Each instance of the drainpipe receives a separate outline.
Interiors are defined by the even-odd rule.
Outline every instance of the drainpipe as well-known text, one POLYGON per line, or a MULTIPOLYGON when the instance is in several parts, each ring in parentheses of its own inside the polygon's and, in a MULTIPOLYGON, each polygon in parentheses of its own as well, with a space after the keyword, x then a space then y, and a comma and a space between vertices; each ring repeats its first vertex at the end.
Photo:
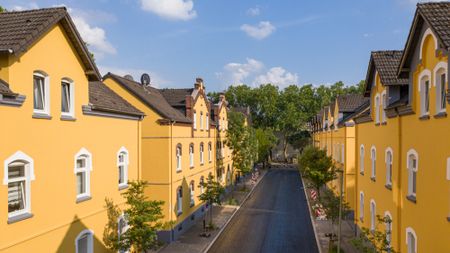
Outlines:
POLYGON ((397 198, 397 218, 398 222, 397 241, 397 250, 400 250, 402 230, 402 221, 401 219, 402 215, 401 213, 402 209, 401 205, 402 197, 402 175, 403 167, 402 163, 403 159, 402 144, 402 117, 398 115, 399 119, 398 120, 398 147, 399 153, 398 151, 399 156, 398 161, 399 161, 398 172, 398 184, 397 191, 398 189, 397 198))
POLYGON ((169 182, 170 191, 169 189, 170 194, 169 198, 170 204, 170 208, 169 213, 170 211, 171 240, 175 239, 174 238, 173 229, 173 222, 172 224, 173 218, 173 194, 172 190, 173 186, 172 184, 173 180, 173 135, 173 125, 177 122, 171 120, 170 122, 169 120, 170 128, 170 150, 169 152, 170 156, 169 160, 170 178, 170 184, 169 182))

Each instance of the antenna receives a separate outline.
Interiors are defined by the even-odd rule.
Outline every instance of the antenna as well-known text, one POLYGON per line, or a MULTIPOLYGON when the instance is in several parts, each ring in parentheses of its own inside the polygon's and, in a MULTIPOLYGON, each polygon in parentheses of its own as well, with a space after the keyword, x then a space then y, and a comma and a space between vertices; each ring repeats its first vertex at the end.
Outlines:
POLYGON ((132 81, 134 81, 133 77, 130 75, 128 74, 123 77, 126 79, 132 81))
POLYGON ((144 73, 143 75, 142 73, 141 80, 141 84, 144 86, 149 86, 151 81, 151 80, 150 76, 146 73, 144 73))

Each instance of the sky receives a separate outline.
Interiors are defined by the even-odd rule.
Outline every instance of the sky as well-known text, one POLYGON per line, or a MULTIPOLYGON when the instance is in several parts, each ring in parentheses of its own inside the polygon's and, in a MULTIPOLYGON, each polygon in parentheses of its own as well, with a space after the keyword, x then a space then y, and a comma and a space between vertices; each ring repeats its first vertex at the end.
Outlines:
POLYGON ((370 52, 374 50, 403 50, 418 0, 244 0, 35 0, 0 0, 0 5, 10 10, 20 10, 60 6, 66 6, 83 39, 89 44, 89 48, 93 53, 102 76, 109 71, 121 75, 130 74, 138 81, 142 73, 149 73, 154 86, 161 88, 180 88, 193 86, 196 77, 203 77, 207 91, 222 91, 230 85, 246 84, 252 86, 257 86, 262 83, 272 83, 282 88, 292 84, 302 85, 311 83, 315 85, 330 84, 341 81, 350 86, 365 78, 370 52))

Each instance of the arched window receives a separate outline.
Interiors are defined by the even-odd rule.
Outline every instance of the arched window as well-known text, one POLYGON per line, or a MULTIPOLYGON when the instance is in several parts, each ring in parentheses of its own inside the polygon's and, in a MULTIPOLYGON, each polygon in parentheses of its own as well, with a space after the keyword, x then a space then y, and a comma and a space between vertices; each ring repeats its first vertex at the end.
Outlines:
POLYGON ((49 78, 47 74, 45 72, 41 71, 35 71, 33 74, 33 97, 34 113, 37 114, 42 114, 49 115, 50 113, 50 97, 49 99, 50 93, 50 89, 49 78))
POLYGON ((93 253, 93 231, 88 229, 84 229, 76 238, 75 243, 76 253, 93 253))
POLYGON ((409 228, 406 228, 406 237, 407 249, 407 253, 417 253, 417 237, 415 232, 411 227, 407 227, 409 228))
POLYGON ((387 211, 385 213, 385 224, 386 240, 387 244, 388 252, 390 252, 392 237, 392 229, 393 225, 392 224, 393 222, 391 214, 387 211))
POLYGON ((434 85, 436 88, 436 112, 439 113, 445 112, 446 108, 446 102, 447 104, 446 98, 447 76, 446 78, 447 68, 447 63, 443 62, 439 62, 436 66, 434 70, 434 85))
POLYGON ((393 166, 393 153, 391 148, 387 148, 386 151, 385 155, 386 155, 385 159, 386 165, 386 186, 392 186, 392 178, 393 170, 392 172, 393 166))
POLYGON ((228 163, 227 168, 227 176, 226 181, 227 179, 227 185, 231 183, 231 173, 230 166, 228 163))
POLYGON ((210 141, 208 144, 208 159, 211 164, 212 161, 212 144, 210 141))
POLYGON ((182 169, 182 145, 180 144, 178 144, 176 148, 176 169, 177 171, 181 171, 182 169))
POLYGON ((387 105, 387 100, 386 91, 384 91, 382 92, 381 101, 382 105, 381 109, 382 113, 381 116, 382 114, 382 123, 385 123, 386 121, 386 114, 385 110, 387 105))
POLYGON ((204 185, 205 181, 204 180, 204 176, 201 176, 200 181, 200 194, 203 194, 204 192, 204 185))
POLYGON ((206 130, 209 130, 209 115, 210 114, 206 113, 206 130))
POLYGON ((121 148, 117 154, 117 159, 118 175, 118 179, 119 189, 122 189, 128 186, 128 172, 129 158, 129 154, 126 148, 122 147, 121 148))
POLYGON ((82 148, 75 156, 75 169, 74 169, 76 177, 77 201, 78 202, 90 199, 90 173, 92 170, 92 155, 86 149, 82 148))
POLYGON ((204 145, 202 142, 200 145, 200 164, 203 165, 204 163, 204 145))
POLYGON ((74 116, 74 108, 75 110, 74 103, 74 83, 71 79, 67 78, 65 78, 61 80, 61 115, 64 117, 68 117, 73 118, 74 116))
POLYGON ((420 104, 420 110, 421 116, 424 116, 429 115, 429 100, 430 80, 431 73, 429 70, 425 69, 419 76, 419 80, 420 104))
POLYGON ((415 201, 416 195, 417 174, 418 168, 418 155, 416 151, 412 149, 407 152, 407 158, 408 178, 408 193, 407 197, 410 199, 415 201))
POLYGON ((371 218, 370 229, 371 231, 375 231, 377 219, 376 221, 376 204, 374 200, 372 199, 370 202, 370 212, 371 218))
POLYGON ((360 194, 359 207, 359 217, 361 222, 365 221, 364 220, 364 194, 361 190, 360 194))
POLYGON ((203 130, 203 112, 200 112, 200 129, 203 130))
POLYGON ((360 174, 363 175, 364 175, 364 155, 365 151, 364 149, 364 145, 361 145, 360 148, 360 174))
POLYGON ((183 202, 182 204, 183 200, 183 189, 181 185, 179 188, 178 186, 177 193, 177 215, 181 215, 182 214, 183 202))
POLYGON ((193 128, 194 130, 197 129, 197 119, 196 115, 197 115, 195 111, 193 114, 193 128))
POLYGON ((190 167, 193 168, 194 166, 194 144, 191 144, 189 147, 189 155, 190 167))
POLYGON ((375 181, 376 177, 376 148, 373 146, 372 145, 371 152, 371 179, 375 181))
POLYGON ((35 179, 34 172, 34 162, 32 158, 19 150, 5 161, 4 175, 3 184, 8 186, 8 222, 12 222, 16 220, 17 217, 31 217, 31 181, 35 179))
MULTIPOLYGON (((119 217, 118 222, 118 235, 119 239, 129 228, 128 222, 126 217, 123 214, 119 217)), ((118 253, 127 253, 130 251, 126 249, 122 249, 118 251, 120 252, 118 253)))
POLYGON ((375 121, 377 124, 380 123, 380 99, 379 94, 376 94, 375 99, 375 121))
POLYGON ((189 184, 190 194, 190 205, 191 207, 195 205, 195 186, 194 181, 191 181, 190 186, 189 184))

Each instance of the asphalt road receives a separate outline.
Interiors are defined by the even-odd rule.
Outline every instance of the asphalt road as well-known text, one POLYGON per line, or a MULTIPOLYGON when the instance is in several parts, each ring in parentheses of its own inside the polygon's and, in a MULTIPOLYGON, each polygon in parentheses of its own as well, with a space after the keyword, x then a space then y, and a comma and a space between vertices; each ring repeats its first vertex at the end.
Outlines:
POLYGON ((270 171, 260 183, 249 198, 234 217, 217 240, 212 246, 208 252, 211 253, 217 253, 221 252, 228 253, 278 253, 276 252, 285 253, 314 253, 318 252, 317 246, 304 193, 302 187, 303 187, 297 170, 291 170, 276 168, 270 171))

